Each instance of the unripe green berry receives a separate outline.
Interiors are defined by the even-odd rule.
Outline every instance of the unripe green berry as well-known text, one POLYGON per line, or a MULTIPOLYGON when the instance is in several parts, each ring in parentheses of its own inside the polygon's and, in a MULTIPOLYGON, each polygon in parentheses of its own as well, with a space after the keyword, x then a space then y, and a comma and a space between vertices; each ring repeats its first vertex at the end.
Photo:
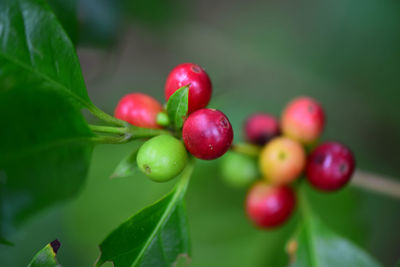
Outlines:
POLYGON ((249 156, 238 153, 236 152, 230 151, 223 156, 221 164, 221 174, 224 181, 231 185, 235 187, 244 187, 250 184, 257 179, 260 175, 258 171, 258 166, 256 160, 249 156))
POLYGON ((177 176, 184 168, 187 162, 187 152, 182 142, 172 136, 166 135, 160 135, 149 140, 144 143, 139 150, 137 156, 137 162, 139 169, 151 179, 157 182, 165 182, 177 176))

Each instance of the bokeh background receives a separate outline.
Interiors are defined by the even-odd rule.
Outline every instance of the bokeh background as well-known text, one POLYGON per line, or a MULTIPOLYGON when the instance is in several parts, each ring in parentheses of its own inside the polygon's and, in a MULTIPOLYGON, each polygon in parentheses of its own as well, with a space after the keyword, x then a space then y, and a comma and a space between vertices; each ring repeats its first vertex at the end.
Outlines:
MULTIPOLYGON (((211 77, 214 87, 213 99, 210 106, 223 110, 228 115, 235 130, 235 141, 242 139, 242 122, 251 112, 262 111, 279 115, 286 103, 296 96, 309 95, 319 100, 326 109, 327 125, 323 139, 343 141, 355 151, 359 169, 400 178, 400 2, 393 0, 308 0, 290 1, 282 0, 256 1, 222 0, 218 1, 148 0, 115 1, 99 0, 80 0, 78 11, 78 25, 73 25, 73 18, 59 16, 62 21, 71 20, 70 27, 80 29, 72 38, 76 41, 89 94, 95 104, 111 114, 119 98, 128 93, 136 91, 145 92, 164 102, 163 88, 166 77, 174 66, 183 62, 194 62, 204 67, 211 77)), ((139 174, 134 177, 111 180, 109 177, 117 163, 138 144, 131 143, 124 145, 102 145, 95 148, 89 177, 81 193, 70 201, 55 206, 39 214, 18 229, 10 238, 17 244, 13 247, 0 247, 0 266, 25 266, 36 251, 57 237, 62 243, 58 258, 63 266, 92 266, 98 255, 98 245, 109 232, 131 215, 160 197, 171 188, 175 181, 165 184, 155 184, 139 174)), ((187 195, 187 200, 193 255, 191 266, 287 266, 284 244, 296 228, 297 214, 282 228, 272 231, 259 231, 253 228, 244 216, 243 208, 244 190, 229 188, 220 178, 217 161, 209 162, 199 161, 187 195)), ((335 194, 313 193, 311 204, 329 226, 368 251, 386 266, 394 266, 400 257, 400 201, 349 187, 335 194)))

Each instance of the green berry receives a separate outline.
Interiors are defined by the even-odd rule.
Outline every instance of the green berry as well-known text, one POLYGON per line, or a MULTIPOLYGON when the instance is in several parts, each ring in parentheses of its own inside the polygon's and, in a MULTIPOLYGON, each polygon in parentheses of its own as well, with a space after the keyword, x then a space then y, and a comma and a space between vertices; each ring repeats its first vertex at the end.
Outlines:
POLYGON ((242 187, 246 186, 250 184, 254 181, 260 176, 258 170, 257 162, 254 158, 235 152, 230 151, 223 156, 221 164, 221 170, 222 178, 230 185, 237 187, 242 187))
POLYGON ((157 182, 165 182, 177 176, 184 168, 187 162, 187 152, 182 142, 172 136, 166 135, 160 135, 149 140, 144 143, 139 150, 137 156, 137 162, 139 169, 151 179, 157 182))

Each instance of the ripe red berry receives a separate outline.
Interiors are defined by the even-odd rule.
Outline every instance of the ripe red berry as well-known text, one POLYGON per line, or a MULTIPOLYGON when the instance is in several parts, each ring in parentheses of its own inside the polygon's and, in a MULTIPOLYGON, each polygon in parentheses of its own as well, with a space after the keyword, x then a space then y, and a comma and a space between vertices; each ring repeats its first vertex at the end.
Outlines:
POLYGON ((296 205, 296 201, 295 194, 291 188, 287 186, 273 186, 263 182, 258 182, 252 186, 247 195, 246 202, 246 212, 251 221, 257 226, 261 228, 270 228, 278 226, 286 222, 293 212, 296 205))
POLYGON ((334 191, 343 187, 350 179, 355 168, 355 161, 352 152, 345 146, 337 142, 326 142, 316 148, 310 155, 307 163, 306 172, 308 181, 316 188, 325 191, 334 191))
POLYGON ((185 63, 177 66, 172 70, 168 76, 165 86, 165 97, 168 102, 169 98, 175 91, 184 86, 190 84, 189 91, 189 108, 188 112, 189 114, 199 109, 203 108, 207 106, 210 100, 212 92, 212 85, 209 77, 207 73, 199 66, 195 64, 189 63, 185 63))
POLYGON ((183 140, 186 147, 191 154, 200 159, 209 160, 217 158, 223 155, 231 146, 233 138, 233 132, 232 127, 227 117, 220 111, 212 109, 200 109, 189 115, 183 126, 182 133, 183 140))
POLYGON ((124 96, 119 102, 115 110, 115 117, 122 120, 126 121, 131 124, 139 127, 150 128, 161 128, 157 123, 157 114, 163 110, 162 105, 158 101, 151 97, 145 94, 139 93, 133 93, 124 96))
POLYGON ((281 119, 281 123, 282 131, 285 135, 290 137, 302 143, 307 144, 311 143, 317 139, 323 131, 325 120, 324 112, 321 106, 318 102, 311 98, 307 97, 301 97, 294 100, 288 104, 284 111, 281 119))
POLYGON ((266 143, 271 139, 276 136, 280 133, 279 125, 277 119, 273 116, 268 114, 262 113, 257 113, 248 117, 245 122, 244 127, 245 134, 246 140, 253 144, 262 145, 266 143))

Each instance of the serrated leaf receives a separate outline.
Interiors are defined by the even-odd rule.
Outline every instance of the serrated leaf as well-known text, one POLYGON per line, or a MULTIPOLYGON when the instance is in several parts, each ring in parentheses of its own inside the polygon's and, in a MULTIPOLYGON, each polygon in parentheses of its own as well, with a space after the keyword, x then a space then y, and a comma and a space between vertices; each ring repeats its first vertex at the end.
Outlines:
POLYGON ((73 45, 46 3, 39 0, 2 0, 0 4, 0 115, 0 123, 2 127, 0 134, 0 226, 9 223, 22 221, 34 213, 48 206, 70 197, 79 191, 86 177, 93 147, 92 139, 93 135, 78 108, 92 105, 87 94, 79 64, 73 45))
POLYGON ((167 103, 167 112, 173 124, 177 129, 182 128, 184 120, 185 120, 188 112, 188 103, 189 85, 187 85, 180 88, 171 95, 167 103))
POLYGON ((295 251, 293 251, 291 267, 328 267, 332 266, 351 267, 377 267, 381 266, 379 263, 364 251, 348 240, 335 233, 325 225, 323 223, 317 216, 313 214, 304 195, 302 195, 301 208, 303 220, 294 242, 295 251))
POLYGON ((57 262, 56 255, 59 248, 61 244, 58 240, 55 240, 48 244, 35 255, 32 260, 29 264, 28 267, 61 267, 61 265, 57 262))
POLYGON ((133 151, 121 161, 119 163, 113 172, 113 174, 109 177, 112 178, 122 178, 126 177, 131 176, 137 172, 139 170, 136 161, 138 151, 140 147, 138 147, 133 151))
POLYGON ((162 199, 152 205, 147 207, 129 219, 112 232, 100 245, 101 254, 95 266, 99 266, 108 261, 112 261, 115 267, 146 266, 171 266, 184 255, 190 255, 190 250, 186 216, 184 204, 184 197, 193 168, 193 163, 189 163, 181 175, 180 180, 174 189, 162 199))

